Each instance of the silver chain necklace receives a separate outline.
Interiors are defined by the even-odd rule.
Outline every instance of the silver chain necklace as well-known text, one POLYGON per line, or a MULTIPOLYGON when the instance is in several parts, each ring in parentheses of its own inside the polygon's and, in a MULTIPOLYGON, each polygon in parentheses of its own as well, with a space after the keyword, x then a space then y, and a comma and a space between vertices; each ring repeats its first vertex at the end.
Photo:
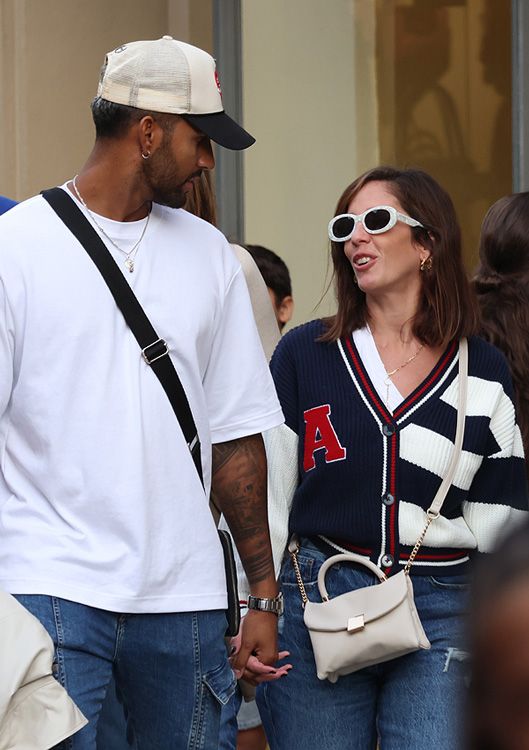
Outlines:
POLYGON ((140 245, 145 235, 150 218, 151 212, 148 213, 146 221, 139 238, 128 253, 124 250, 111 238, 97 221, 94 215, 87 205, 80 193, 76 181, 78 175, 75 175, 72 182, 77 197, 88 213, 93 223, 104 237, 112 244, 112 246, 125 255, 124 265, 130 273, 134 273, 135 263, 135 259, 140 245))

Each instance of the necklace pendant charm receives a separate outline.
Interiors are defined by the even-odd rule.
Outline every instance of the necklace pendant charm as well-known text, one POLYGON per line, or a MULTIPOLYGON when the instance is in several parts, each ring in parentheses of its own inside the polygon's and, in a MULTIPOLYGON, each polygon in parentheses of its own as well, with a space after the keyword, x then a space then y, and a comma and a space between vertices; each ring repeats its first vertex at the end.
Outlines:
POLYGON ((126 267, 130 273, 134 272, 134 262, 132 259, 128 258, 125 261, 125 265, 126 267))

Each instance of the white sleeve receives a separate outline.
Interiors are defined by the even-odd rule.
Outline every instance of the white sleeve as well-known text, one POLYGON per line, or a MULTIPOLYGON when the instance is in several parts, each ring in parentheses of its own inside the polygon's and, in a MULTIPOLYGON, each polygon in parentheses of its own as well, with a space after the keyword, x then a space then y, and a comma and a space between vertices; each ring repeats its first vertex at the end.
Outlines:
POLYGON ((0 279, 0 416, 4 414, 10 399, 13 385, 14 351, 14 330, 13 323, 5 291, 4 283, 0 279))
POLYGON ((203 383, 207 403, 212 442, 219 443, 262 432, 283 423, 283 417, 273 382, 257 331, 249 296, 243 274, 239 266, 229 283, 216 327, 212 349, 203 383))

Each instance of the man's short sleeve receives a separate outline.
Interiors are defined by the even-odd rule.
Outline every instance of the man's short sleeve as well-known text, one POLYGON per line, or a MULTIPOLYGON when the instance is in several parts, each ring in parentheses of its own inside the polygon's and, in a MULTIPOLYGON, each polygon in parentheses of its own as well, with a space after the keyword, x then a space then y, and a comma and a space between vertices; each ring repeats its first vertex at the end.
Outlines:
POLYGON ((216 323, 214 340, 204 380, 204 388, 207 403, 212 443, 218 443, 262 432, 283 423, 283 418, 269 369, 258 334, 244 277, 239 266, 235 272, 227 288, 223 304, 216 323))

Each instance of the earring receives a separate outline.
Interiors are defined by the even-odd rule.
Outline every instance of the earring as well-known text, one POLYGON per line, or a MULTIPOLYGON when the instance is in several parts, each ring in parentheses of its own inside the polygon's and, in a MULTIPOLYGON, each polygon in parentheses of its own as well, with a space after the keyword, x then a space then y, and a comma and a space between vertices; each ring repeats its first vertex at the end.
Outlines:
POLYGON ((426 258, 421 259, 420 264, 420 271, 423 272, 427 272, 432 270, 433 262, 432 263, 432 258, 433 257, 429 256, 426 258))
POLYGON ((150 154, 148 151, 145 155, 142 151, 141 154, 141 155, 144 160, 145 160, 149 159, 150 155, 150 154))

